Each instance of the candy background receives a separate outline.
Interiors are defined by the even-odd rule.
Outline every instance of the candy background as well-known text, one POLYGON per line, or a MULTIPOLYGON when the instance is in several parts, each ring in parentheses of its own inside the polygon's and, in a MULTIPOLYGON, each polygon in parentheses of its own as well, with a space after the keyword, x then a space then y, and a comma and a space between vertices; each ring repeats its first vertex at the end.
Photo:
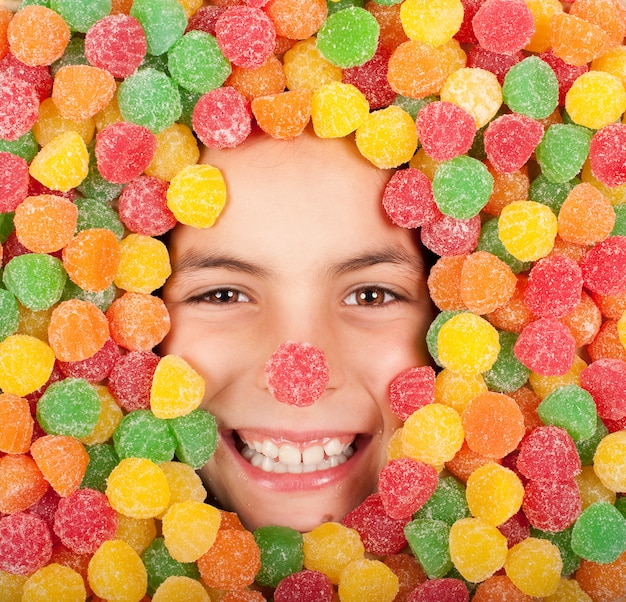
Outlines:
POLYGON ((25 2, 17 16, 0 9, 0 231, 4 270, 0 301, 0 590, 3 600, 266 600, 504 600, 617 600, 626 596, 626 317, 626 124, 625 10, 617 0, 536 1, 506 0, 346 2, 259 1, 202 3, 176 0, 95 1, 25 2), (274 137, 296 137, 310 121, 320 137, 354 136, 360 152, 379 167, 410 166, 397 172, 386 192, 384 206, 396 224, 420 229, 424 245, 439 257, 430 273, 428 290, 439 311, 426 341, 439 371, 423 368, 397 377, 389 397, 406 424, 393 441, 379 491, 340 524, 326 524, 304 536, 282 527, 246 532, 236 518, 202 503, 206 493, 192 471, 215 449, 214 423, 198 409, 203 385, 182 359, 151 354, 168 329, 168 318, 156 292, 170 272, 166 250, 158 237, 179 221, 206 228, 217 215, 222 197, 216 186, 207 208, 206 182, 195 168, 198 140, 217 148, 242 142, 253 122, 274 137), (424 493, 429 467, 447 468, 430 500, 424 493), (167 438, 178 461, 154 446, 167 438), (184 400, 167 385, 173 381, 187 386, 184 400), (154 439, 138 440, 132 433, 148 429, 154 439))

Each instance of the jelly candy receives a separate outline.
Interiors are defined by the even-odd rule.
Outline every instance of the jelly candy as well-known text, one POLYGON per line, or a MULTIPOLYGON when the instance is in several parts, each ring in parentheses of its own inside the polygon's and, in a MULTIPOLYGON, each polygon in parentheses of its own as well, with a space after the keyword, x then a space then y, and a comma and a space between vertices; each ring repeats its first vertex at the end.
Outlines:
POLYGON ((431 403, 434 399, 435 374, 432 368, 428 366, 407 369, 396 376, 389 386, 389 402, 392 409, 396 415, 404 421, 415 411, 427 403, 431 403))
POLYGON ((369 104, 363 93, 353 85, 336 81, 332 81, 322 85, 314 91, 311 100, 311 117, 315 134, 322 138, 331 138, 342 137, 354 131, 365 122, 369 111, 369 104), (345 107, 341 111, 337 110, 339 106, 345 107))
POLYGON ((156 417, 150 410, 135 410, 125 415, 115 432, 113 438, 116 454, 121 458, 146 458, 157 464, 171 460, 174 456, 176 441, 166 421, 156 417))
POLYGON ((490 369, 483 374, 483 378, 490 390, 500 393, 509 393, 517 390, 527 382, 530 372, 530 370, 519 361, 515 355, 514 348, 518 335, 516 332, 499 331, 500 352, 496 361, 490 369))
POLYGON ((135 233, 131 233, 121 241, 119 246, 120 260, 118 271, 114 280, 115 285, 120 289, 133 292, 149 294, 157 289, 161 288, 171 273, 170 261, 167 249, 162 242, 152 237, 135 233))
POLYGON ((28 602, 42 602, 45 600, 51 600, 58 599, 58 596, 65 596, 71 599, 85 599, 86 595, 85 583, 82 576, 76 571, 68 566, 54 562, 52 562, 46 566, 42 567, 32 574, 24 584, 21 599, 28 602))
POLYGON ((323 0, 272 0, 272 2, 264 9, 272 20, 276 30, 276 34, 292 40, 305 40, 317 32, 325 21, 328 14, 327 3, 323 0))
POLYGON ((13 574, 27 576, 46 565, 52 554, 52 536, 47 524, 43 519, 35 515, 22 512, 3 516, 0 520, 0 570, 13 574))
POLYGON ((182 5, 176 0, 141 0, 132 3, 130 15, 138 20, 144 30, 149 54, 155 56, 160 56, 169 50, 172 46, 183 34, 187 25, 187 18, 182 5))
POLYGON ((552 595, 558 587, 563 564, 558 547, 546 540, 530 537, 512 547, 507 556, 504 567, 507 575, 516 586, 526 594, 538 597, 552 595))
POLYGON ((348 602, 366 601, 377 602, 390 602, 394 600, 399 588, 398 579, 391 569, 379 560, 372 560, 363 558, 353 561, 342 570, 339 583, 338 592, 340 600, 348 602))
POLYGON ((530 480, 525 486, 523 506, 523 510, 532 527, 553 533, 562 531, 570 527, 578 518, 582 510, 582 500, 578 485, 574 479, 558 481, 551 481, 547 479, 530 480))
POLYGON ((383 206, 387 214, 395 225, 407 228, 416 228, 434 220, 438 217, 439 213, 432 194, 432 183, 425 174, 416 168, 409 168, 395 171, 385 187, 382 200, 383 206))
POLYGON ((55 355, 51 348, 44 342, 34 336, 19 334, 7 336, 0 344, 0 388, 3 392, 23 396, 35 392, 48 381, 54 367, 55 355))
POLYGON ((27 455, 23 453, 17 454, 6 454, 0 460, 0 475, 7 483, 11 483, 10 488, 5 488, 0 494, 0 511, 6 514, 12 514, 25 511, 41 500, 49 489, 49 485, 34 461, 27 455))
POLYGON ((623 124, 609 124, 602 128, 594 134, 591 140, 589 154, 589 161, 593 175, 601 182, 607 186, 618 186, 626 183, 626 175, 623 170, 622 155, 622 141, 626 135, 626 126, 623 124))
POLYGON ((536 410, 544 423, 565 428, 575 442, 583 441, 591 437, 595 432, 597 423, 596 406, 592 396, 585 390, 575 385, 568 385, 555 390, 544 399, 536 410))
POLYGON ((303 602, 329 602, 333 601, 334 591, 330 578, 318 571, 303 570, 289 575, 280 581, 274 591, 274 598, 275 602, 288 602, 295 599, 301 600, 303 602))
POLYGON ((442 577, 448 573, 453 566, 450 557, 449 543, 450 533, 450 525, 440 520, 422 518, 413 520, 405 526, 405 534, 411 550, 429 578, 434 579, 442 577))
POLYGON ((439 0, 435 2, 426 2, 422 0, 410 0, 401 4, 400 17, 404 31, 410 39, 424 42, 434 47, 440 46, 449 40, 460 29, 463 19, 463 4, 457 0, 439 0))

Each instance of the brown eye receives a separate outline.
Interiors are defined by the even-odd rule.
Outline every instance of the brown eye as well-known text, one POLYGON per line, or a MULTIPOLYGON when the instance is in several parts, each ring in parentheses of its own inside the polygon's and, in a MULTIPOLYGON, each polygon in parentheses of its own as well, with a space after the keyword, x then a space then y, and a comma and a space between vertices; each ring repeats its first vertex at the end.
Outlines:
POLYGON ((370 306, 379 306, 390 302, 397 298, 394 294, 384 288, 374 287, 367 287, 358 289, 349 295, 345 302, 347 305, 370 306))
POLYGON ((203 296, 206 302, 218 304, 225 304, 249 301, 247 297, 239 291, 232 289, 218 289, 207 292, 203 296))

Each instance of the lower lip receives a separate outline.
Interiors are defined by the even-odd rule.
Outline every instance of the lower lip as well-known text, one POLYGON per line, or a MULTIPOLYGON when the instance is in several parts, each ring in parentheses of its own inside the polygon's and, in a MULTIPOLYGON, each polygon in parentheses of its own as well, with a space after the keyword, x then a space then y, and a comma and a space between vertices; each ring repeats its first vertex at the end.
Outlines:
POLYGON ((368 441, 359 440, 359 445, 352 456, 343 463, 335 467, 319 471, 298 474, 284 473, 272 473, 253 466, 241 456, 235 446, 232 434, 221 436, 221 441, 242 471, 248 481, 252 481, 259 487, 278 492, 293 492, 313 490, 334 485, 344 480, 356 470, 355 464, 363 457, 368 446, 368 441))

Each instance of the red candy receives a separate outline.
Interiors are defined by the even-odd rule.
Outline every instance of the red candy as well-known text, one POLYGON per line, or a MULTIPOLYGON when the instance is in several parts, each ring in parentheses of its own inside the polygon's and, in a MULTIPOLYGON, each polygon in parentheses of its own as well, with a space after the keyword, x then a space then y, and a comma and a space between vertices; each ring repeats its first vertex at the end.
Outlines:
POLYGON ((19 79, 31 84, 34 88, 40 101, 42 101, 50 95, 53 87, 53 79, 47 66, 33 66, 27 65, 17 59, 14 55, 9 53, 0 62, 0 74, 19 79))
POLYGON ((392 411, 404 422, 414 412, 423 406, 434 401, 435 379, 435 373, 432 367, 428 366, 407 369, 396 376, 389 386, 389 400, 392 411))
POLYGON ((157 141, 153 133, 145 127, 136 124, 125 122, 118 122, 110 125, 97 134, 96 139, 95 153, 98 169, 103 178, 111 182, 119 184, 125 184, 141 175, 150 164, 156 151, 157 141))
POLYGON ((537 121, 527 116, 511 113, 497 118, 488 125, 484 135, 484 147, 489 161, 498 172, 505 173, 512 173, 522 168, 530 158, 544 134, 543 126, 537 121))
POLYGON ((226 6, 217 6, 212 5, 208 6, 202 6, 190 17, 188 22, 187 31, 195 30, 202 31, 211 35, 215 36, 216 31, 215 30, 216 23, 221 15, 228 7, 226 6))
POLYGON ((541 318, 525 326, 514 346, 514 354, 523 364, 535 373, 545 376, 553 376, 566 374, 572 366, 575 355, 575 340, 566 326, 554 318, 541 318))
POLYGON ((467 56, 467 67, 472 68, 480 68, 491 72, 495 74, 501 86, 504 82, 504 79, 510 68, 525 58, 525 55, 521 52, 510 54, 500 54, 489 51, 479 46, 473 46, 467 56))
POLYGON ((565 97, 572 85, 578 77, 589 70, 588 64, 577 66, 567 63, 550 50, 540 54, 539 57, 547 63, 548 63, 556 75, 559 87, 559 105, 564 106, 565 102, 565 97))
POLYGON ((396 96, 396 94, 389 84, 387 77, 388 64, 390 56, 390 52, 382 46, 379 45, 376 52, 372 58, 362 65, 355 67, 344 69, 342 79, 343 82, 353 85, 363 93, 367 100, 372 111, 392 104, 396 96))
POLYGON ((380 556, 395 554, 401 551, 407 544, 404 532, 404 528, 410 518, 397 519, 391 518, 386 512, 380 494, 371 494, 359 506, 345 516, 342 522, 344 526, 354 529, 359 533, 365 549, 368 552, 380 556))
POLYGON ((219 149, 235 147, 246 139, 251 131, 251 115, 249 104, 243 95, 233 88, 226 86, 211 91, 203 95, 198 101, 193 111, 192 122, 194 131, 203 144, 211 148, 219 149))
POLYGON ((527 287, 524 293, 524 301, 530 311, 538 317, 545 317, 560 318, 572 311, 581 300, 583 282, 581 269, 574 260, 562 255, 554 255, 545 258, 537 262, 533 267, 529 275, 527 287))
POLYGON ((574 479, 555 481, 541 479, 529 481, 525 488, 523 503, 523 510, 531 525, 535 528, 543 531, 558 532, 570 527, 576 521, 582 510, 582 501, 577 483, 574 479))
POLYGON ((280 581, 275 590, 273 596, 274 602, 293 602, 297 600, 299 602, 333 602, 334 598, 334 589, 331 581, 329 577, 323 573, 307 569, 291 574, 280 581))
POLYGON ((509 548, 529 537, 531 532, 529 522, 523 511, 519 511, 506 521, 497 527, 500 532, 507 538, 507 544, 509 548))
POLYGON ((426 153, 436 161, 443 162, 465 153, 471 148, 476 131, 476 120, 469 113, 459 106, 449 102, 435 101, 424 106, 419 112, 416 120, 418 136, 426 153))
POLYGON ((25 199, 28 194, 29 177, 28 164, 23 158, 8 152, 0 152, 0 213, 13 212, 20 203, 25 199))
POLYGON ((150 409, 150 393, 153 376, 160 359, 157 355, 149 351, 131 351, 118 359, 110 373, 108 383, 108 389, 122 408, 129 412, 138 409, 150 409))
POLYGON ((276 44, 276 32, 272 20, 263 10, 249 6, 231 6, 220 15, 215 24, 215 36, 222 52, 233 64, 250 69, 260 67, 273 52, 276 44))
POLYGON ((473 30, 479 44, 487 50, 501 54, 513 54, 523 49, 530 41, 535 32, 534 19, 532 13, 523 0, 486 0, 478 10, 472 20, 473 30))
POLYGON ((279 346, 265 366, 265 373, 269 390, 277 401, 300 407, 312 405, 325 391, 329 382, 329 368, 324 353, 309 343, 300 343, 287 341, 279 346))
POLYGON ((387 214, 394 224, 406 228, 416 228, 433 221, 441 215, 434 200, 431 182, 425 174, 416 168, 407 168, 395 172, 385 187, 382 200, 383 206, 387 214))
POLYGON ((85 56, 92 65, 108 71, 116 78, 125 78, 131 75, 141 64, 147 52, 147 40, 143 29, 139 21, 130 15, 118 14, 102 18, 89 28, 85 36, 85 56))
POLYGON ((589 158, 592 173, 596 179, 606 186, 613 187, 626 183, 626 124, 620 123, 607 125, 595 133, 591 140, 589 158))
POLYGON ((463 20, 458 32, 453 37, 461 43, 472 44, 476 44, 477 40, 473 28, 472 21, 476 13, 485 0, 460 0, 463 7, 463 20))
POLYGON ((388 516, 397 519, 409 518, 423 506, 433 494, 438 482, 438 472, 433 466, 408 458, 401 458, 396 460, 392 460, 380 471, 378 491, 388 516))
POLYGON ((27 82, 16 77, 0 74, 0 139, 11 140, 16 140, 28 132, 39 118, 39 99, 35 87, 27 82))
POLYGON ((103 380, 108 376, 120 355, 120 349, 110 337, 100 350, 87 359, 74 362, 58 362, 61 370, 66 377, 79 378, 83 378, 92 383, 98 383, 103 380))
POLYGON ((407 598, 407 602, 469 602, 469 592, 464 582, 459 579, 449 578, 432 579, 420 584, 407 598))
POLYGON ((626 362, 620 359, 604 358, 593 362, 581 372, 581 387, 588 391, 593 397, 599 415, 602 419, 619 420, 626 417, 626 362))
POLYGON ((441 256, 463 255, 471 253, 477 247, 481 228, 480 214, 468 220, 459 220, 443 214, 440 218, 426 224, 421 228, 421 240, 426 248, 441 256))
POLYGON ((517 468, 521 474, 532 480, 568 481, 581 472, 581 462, 574 441, 564 428, 553 426, 540 426, 532 430, 520 445, 520 450, 517 460, 517 468))
POLYGON ((79 489, 67 497, 60 499, 54 521, 54 532, 65 546, 79 554, 93 554, 104 541, 115 538, 118 524, 117 512, 111 507, 105 494, 92 489, 79 489))
POLYGON ((615 295, 626 291, 626 236, 611 236, 591 248, 585 255, 580 263, 585 287, 591 291, 603 295, 615 295))
POLYGON ((49 562, 52 552, 52 538, 49 527, 43 519, 35 515, 22 512, 0 518, 0 570, 11 574, 27 576, 44 566, 49 562))
POLYGON ((173 228, 177 223, 174 215, 168 207, 166 195, 169 186, 167 182, 153 176, 141 176, 128 184, 124 189, 118 200, 118 209, 120 218, 126 227, 133 232, 149 236, 159 236, 173 228))

